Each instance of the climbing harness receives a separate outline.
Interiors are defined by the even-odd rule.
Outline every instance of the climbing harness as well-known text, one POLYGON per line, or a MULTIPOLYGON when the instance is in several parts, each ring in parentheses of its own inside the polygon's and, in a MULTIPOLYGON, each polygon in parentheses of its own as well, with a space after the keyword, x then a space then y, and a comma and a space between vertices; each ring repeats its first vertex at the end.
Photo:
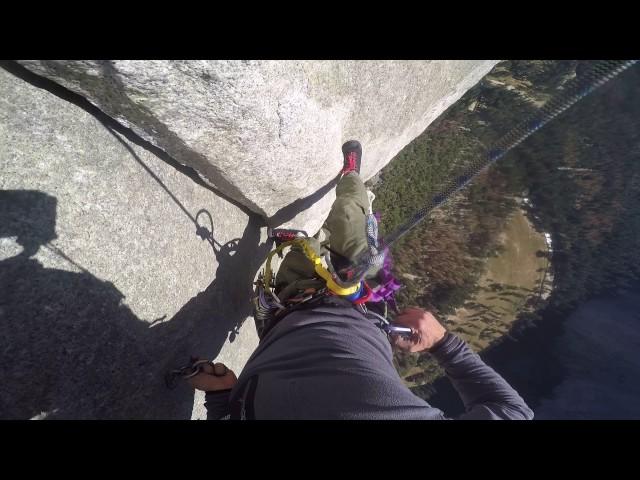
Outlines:
POLYGON ((314 266, 315 273, 326 282, 328 290, 339 296, 348 296, 357 292, 360 287, 361 278, 354 282, 346 282, 340 279, 328 262, 326 267, 322 261, 322 257, 318 255, 305 238, 295 238, 295 239, 283 242, 268 254, 266 261, 263 277, 265 291, 275 299, 279 304, 279 300, 273 292, 273 287, 275 283, 275 278, 272 272, 271 263, 273 256, 277 254, 282 256, 282 251, 288 247, 297 247, 314 266))
MULTIPOLYGON (((323 257, 319 255, 309 243, 306 232, 298 230, 268 230, 269 237, 275 240, 276 248, 267 255, 264 269, 259 275, 255 283, 256 293, 253 299, 253 315, 261 331, 261 339, 273 325, 286 314, 318 302, 322 299, 331 296, 340 298, 367 316, 371 314, 381 321, 377 325, 389 335, 412 335, 412 330, 392 325, 387 318, 387 301, 400 286, 390 286, 393 278, 390 269, 390 260, 385 263, 385 252, 378 248, 377 218, 370 214, 367 229, 369 260, 368 265, 386 266, 389 277, 384 276, 384 267, 381 271, 384 283, 372 290, 366 281, 360 279, 345 281, 337 274, 330 261, 323 265, 323 257), (300 252, 313 264, 316 275, 325 283, 322 288, 306 288, 298 295, 282 300, 275 292, 275 276, 272 270, 272 260, 275 255, 282 257, 285 248, 295 248, 300 252), (384 317, 369 310, 365 304, 375 297, 374 301, 384 304, 384 317)), ((394 310, 397 310, 393 301, 394 310)))
POLYGON ((259 275, 255 283, 256 293, 253 299, 253 315, 258 324, 266 327, 285 314, 323 296, 332 294, 347 298, 359 292, 362 287, 360 281, 355 285, 342 282, 336 274, 323 265, 322 259, 309 244, 306 237, 296 236, 280 229, 279 236, 275 237, 277 247, 267 255, 264 269, 259 275), (314 271, 324 282, 325 286, 320 288, 307 288, 299 295, 285 301, 281 300, 275 292, 275 275, 272 269, 272 261, 275 254, 282 258, 284 249, 294 247, 304 254, 307 259, 314 265, 314 271))
POLYGON ((228 372, 228 368, 221 363, 222 371, 216 368, 216 364, 209 360, 199 360, 196 358, 192 357, 187 365, 171 370, 165 376, 165 384, 170 389, 174 389, 177 385, 177 381, 181 378, 185 380, 191 378, 204 371, 204 367, 209 364, 214 369, 212 375, 220 377, 225 376, 228 372))

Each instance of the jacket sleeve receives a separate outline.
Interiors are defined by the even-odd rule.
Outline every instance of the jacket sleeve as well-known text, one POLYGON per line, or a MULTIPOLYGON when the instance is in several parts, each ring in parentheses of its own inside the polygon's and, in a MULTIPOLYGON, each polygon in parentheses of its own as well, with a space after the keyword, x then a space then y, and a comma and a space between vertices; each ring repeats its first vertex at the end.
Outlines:
POLYGON ((464 403, 466 413, 462 414, 458 419, 511 419, 532 420, 534 415, 532 411, 521 397, 500 375, 487 365, 483 361, 462 339, 452 333, 448 332, 442 341, 430 352, 443 368, 464 403))
POLYGON ((207 411, 207 420, 221 420, 228 419, 230 415, 230 409, 229 402, 231 389, 206 392, 205 397, 205 402, 204 404, 207 411))

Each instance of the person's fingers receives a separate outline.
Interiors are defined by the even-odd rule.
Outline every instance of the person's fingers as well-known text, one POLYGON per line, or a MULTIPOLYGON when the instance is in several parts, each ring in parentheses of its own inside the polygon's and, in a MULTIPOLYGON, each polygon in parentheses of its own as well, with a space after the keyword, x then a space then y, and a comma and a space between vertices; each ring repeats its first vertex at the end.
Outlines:
POLYGON ((201 368, 201 373, 209 374, 211 375, 215 373, 215 366, 214 366, 209 363, 205 363, 207 364, 202 364, 200 368, 201 368))
POLYGON ((221 376, 232 378, 234 381, 238 379, 237 378, 234 372, 225 365, 225 364, 219 362, 215 364, 214 365, 214 371, 216 376, 223 377, 221 376))
POLYGON ((219 362, 213 365, 209 363, 200 365, 201 372, 194 376, 187 379, 189 385, 193 388, 205 391, 213 391, 229 389, 233 387, 237 381, 236 374, 222 363, 219 362))
POLYGON ((225 378, 229 381, 233 383, 234 383, 237 381, 237 377, 235 373, 232 370, 228 369, 227 368, 227 373, 225 374, 225 378))
POLYGON ((230 371, 226 365, 220 362, 214 364, 208 363, 203 363, 198 365, 199 370, 200 368, 200 373, 203 373, 218 376, 224 376, 230 371))
POLYGON ((199 364, 200 373, 203 373, 220 377, 226 375, 230 372, 233 373, 224 363, 218 362, 214 364, 210 363, 205 363, 199 364))
POLYGON ((229 371, 229 369, 222 363, 217 363, 212 367, 212 371, 211 373, 215 374, 217 376, 222 376, 226 375, 229 371))
POLYGON ((411 351, 415 344, 415 336, 413 335, 409 337, 403 335, 395 334, 391 334, 391 341, 394 346, 402 350, 407 351, 411 351))
POLYGON ((408 351, 410 347, 409 342, 405 339, 404 339, 397 335, 392 335, 391 338, 391 342, 393 346, 401 350, 408 351))
POLYGON ((205 391, 211 391, 220 390, 225 388, 225 384, 222 380, 223 377, 217 377, 211 374, 201 372, 193 377, 187 379, 189 385, 193 388, 205 391))

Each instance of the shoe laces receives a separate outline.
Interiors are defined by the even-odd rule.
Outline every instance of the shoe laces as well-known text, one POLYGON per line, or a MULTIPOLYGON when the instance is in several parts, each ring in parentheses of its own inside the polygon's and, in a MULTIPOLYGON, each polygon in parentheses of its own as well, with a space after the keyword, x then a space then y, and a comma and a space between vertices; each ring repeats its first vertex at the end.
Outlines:
POLYGON ((347 154, 347 162, 348 162, 347 166, 343 169, 343 173, 345 173, 356 170, 356 164, 357 166, 356 157, 356 152, 352 151, 347 154))

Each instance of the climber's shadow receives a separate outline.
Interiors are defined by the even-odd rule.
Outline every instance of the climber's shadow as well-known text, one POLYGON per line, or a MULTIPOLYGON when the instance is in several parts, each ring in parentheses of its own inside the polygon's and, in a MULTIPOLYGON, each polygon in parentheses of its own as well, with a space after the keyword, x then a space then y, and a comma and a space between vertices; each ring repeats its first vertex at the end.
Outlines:
MULTIPOLYGON (((214 279, 209 286, 186 303, 170 320, 153 327, 155 342, 161 346, 165 353, 162 357, 165 371, 185 363, 193 355, 203 358, 215 359, 227 340, 234 341, 244 321, 249 318, 252 323, 251 328, 256 328, 250 318, 252 307, 251 302, 253 279, 270 249, 270 242, 260 243, 260 231, 265 222, 256 215, 251 216, 241 238, 222 243, 218 242, 213 235, 213 222, 204 222, 203 218, 212 219, 208 212, 201 210, 197 215, 196 233, 202 240, 210 243, 218 264, 214 279)), ((183 382, 171 392, 159 388, 158 393, 171 398, 167 403, 154 405, 154 418, 190 418, 193 402, 193 391, 183 382)))
POLYGON ((218 262, 224 261, 228 257, 233 256, 236 252, 241 239, 237 238, 222 244, 214 238, 214 223, 210 212, 205 209, 200 209, 195 216, 196 230, 196 235, 211 245, 213 252, 218 262))
MULTIPOLYGON (((5 192, 0 203, 0 295, 0 353, 3 387, 0 391, 0 418, 29 418, 43 411, 50 412, 49 418, 190 418, 194 393, 184 383, 169 393, 162 382, 166 371, 186 362, 192 353, 215 359, 227 339, 234 341, 241 323, 251 314, 252 280, 270 248, 270 243, 260 244, 260 231, 265 221, 245 207, 210 186, 192 169, 184 166, 107 115, 81 96, 12 62, 2 61, 0 67, 30 83, 80 107, 100 121, 196 226, 196 233, 211 244, 218 266, 210 285, 186 303, 171 319, 161 318, 150 324, 137 318, 123 302, 124 297, 111 282, 100 280, 78 265, 80 273, 45 267, 32 258, 40 249, 57 250, 48 243, 55 238, 56 199, 42 192, 32 191, 5 192), (191 179, 199 186, 215 193, 248 215, 249 221, 241 238, 222 243, 216 240, 212 220, 205 231, 207 213, 196 221, 188 210, 136 153, 129 142, 139 145, 191 179), (22 252, 3 261, 6 237, 16 237, 22 252), (23 233, 11 232, 11 225, 23 233)), ((313 195, 282 211, 277 223, 296 214, 318 198, 313 195)), ((55 252, 69 262, 64 252, 55 252)), ((319 193, 328 192, 329 185, 319 193)))
POLYGON ((39 191, 11 190, 0 192, 0 279, 0 364, 2 387, 0 391, 0 414, 3 418, 26 419, 43 414, 50 418, 145 418, 144 405, 151 401, 144 390, 150 382, 149 374, 153 369, 155 348, 146 322, 140 321, 123 303, 123 296, 112 283, 100 280, 49 243, 56 238, 56 198, 39 191), (65 260, 64 265, 72 264, 77 271, 48 268, 32 257, 38 253, 48 258, 52 252, 65 260))
POLYGON ((39 191, 0 191, 0 379, 0 418, 31 418, 45 412, 48 418, 190 418, 193 405, 193 391, 182 381, 175 390, 168 390, 164 383, 164 372, 187 361, 192 354, 215 359, 227 339, 233 340, 240 325, 250 314, 251 283, 268 249, 268 244, 259 245, 262 222, 258 217, 251 217, 241 238, 223 244, 215 240, 211 232, 204 237, 211 241, 218 263, 215 279, 205 290, 191 299, 169 320, 157 322, 152 326, 138 318, 123 302, 124 296, 111 282, 100 280, 50 243, 56 236, 56 198, 39 191), (47 256, 54 253, 77 271, 48 268, 32 257, 40 252, 47 256))

